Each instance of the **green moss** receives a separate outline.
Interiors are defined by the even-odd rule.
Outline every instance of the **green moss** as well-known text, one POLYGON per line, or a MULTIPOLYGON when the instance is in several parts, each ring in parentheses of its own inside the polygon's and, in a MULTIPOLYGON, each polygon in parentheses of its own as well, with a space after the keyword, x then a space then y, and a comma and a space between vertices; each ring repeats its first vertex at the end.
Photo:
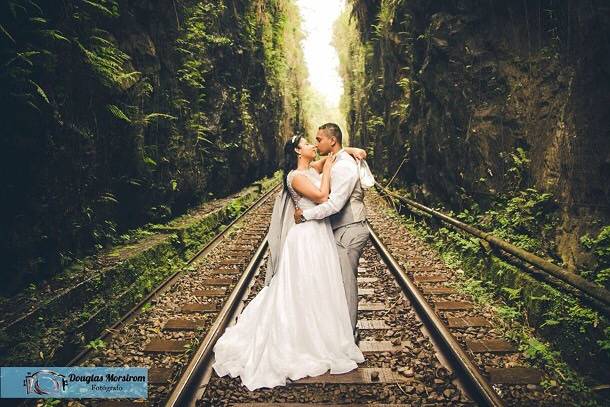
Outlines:
POLYGON ((153 245, 89 279, 87 283, 72 291, 69 296, 36 304, 41 310, 33 318, 11 328, 11 332, 0 332, 0 351, 3 365, 25 365, 39 363, 66 363, 76 350, 98 337, 101 331, 119 319, 122 314, 134 306, 170 275, 185 268, 186 262, 217 234, 223 227, 241 214, 259 197, 279 182, 281 173, 277 172, 274 176, 260 180, 256 186, 247 188, 220 208, 203 217, 194 217, 190 223, 188 217, 180 217, 181 228, 168 228, 175 231, 168 235, 162 234, 157 236, 163 237, 153 245), (27 329, 21 329, 25 324, 29 324, 27 329))
POLYGON ((581 245, 593 255, 594 259, 592 269, 589 273, 582 273, 588 278, 592 279, 597 283, 603 285, 610 290, 610 224, 601 228, 597 236, 592 237, 588 234, 580 238, 581 245))
MULTIPOLYGON (((488 253, 478 239, 445 226, 429 221, 429 216, 415 211, 406 216, 394 215, 414 233, 436 248, 447 264, 465 271, 459 288, 483 303, 494 303, 498 314, 508 322, 516 323, 504 333, 519 342, 529 353, 533 364, 551 364, 561 371, 561 375, 569 375, 576 391, 581 391, 584 381, 575 379, 575 374, 561 359, 578 371, 596 380, 604 380, 607 374, 605 367, 610 361, 608 320, 566 292, 539 281, 519 267, 496 255, 493 251, 488 253), (532 336, 534 332, 546 340, 544 352, 535 350, 541 346, 532 336)), ((539 237, 545 226, 545 216, 544 208, 549 196, 542 196, 531 189, 517 195, 516 199, 507 199, 486 213, 467 211, 457 214, 448 211, 449 215, 485 230, 483 226, 492 227, 492 234, 500 234, 506 239, 524 248, 540 252, 548 245, 539 237)))

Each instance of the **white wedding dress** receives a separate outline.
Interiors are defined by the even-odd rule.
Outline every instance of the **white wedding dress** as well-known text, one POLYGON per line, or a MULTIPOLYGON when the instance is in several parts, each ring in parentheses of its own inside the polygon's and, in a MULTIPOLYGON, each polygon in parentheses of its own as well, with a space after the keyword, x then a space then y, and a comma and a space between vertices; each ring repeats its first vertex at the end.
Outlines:
MULTIPOLYGON (((286 384, 286 377, 295 380, 305 377, 321 375, 329 370, 331 374, 341 374, 357 368, 357 363, 364 362, 364 356, 354 341, 336 246, 329 219, 307 221, 293 226, 287 233, 276 272, 268 286, 264 286, 240 314, 235 325, 228 327, 214 346, 215 360, 213 367, 218 376, 241 377, 242 384, 250 390, 266 387, 270 388, 286 384)), ((305 174, 318 189, 322 178, 314 169, 304 171, 290 171, 288 178, 288 186, 297 173, 305 174)), ((302 210, 316 205, 313 202, 296 194, 293 189, 289 188, 302 210)))

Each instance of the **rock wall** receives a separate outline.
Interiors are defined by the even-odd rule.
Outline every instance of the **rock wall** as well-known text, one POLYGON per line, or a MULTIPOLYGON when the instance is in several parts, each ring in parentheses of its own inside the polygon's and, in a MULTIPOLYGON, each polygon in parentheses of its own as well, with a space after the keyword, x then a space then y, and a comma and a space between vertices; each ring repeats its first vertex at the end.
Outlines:
POLYGON ((405 1, 351 1, 351 23, 346 20, 338 27, 340 42, 346 46, 342 60, 347 89, 343 105, 347 113, 353 144, 369 146, 375 171, 389 178, 400 168, 395 183, 408 188, 415 198, 431 205, 441 204, 447 208, 459 211, 476 204, 484 210, 499 196, 530 188, 551 193, 558 209, 559 226, 554 238, 557 260, 572 271, 592 259, 577 242, 586 233, 597 234, 610 218, 610 8, 600 1, 442 1, 409 0, 405 1))
POLYGON ((299 100, 305 78, 299 45, 298 12, 290 0, 260 1, 95 0, 54 2, 11 0, 0 6, 0 46, 3 69, 0 75, 3 133, 0 142, 0 171, 4 195, 0 243, 2 293, 49 277, 81 255, 111 244, 125 231, 148 222, 162 222, 207 199, 222 196, 276 170, 283 140, 295 131, 304 131, 299 100))

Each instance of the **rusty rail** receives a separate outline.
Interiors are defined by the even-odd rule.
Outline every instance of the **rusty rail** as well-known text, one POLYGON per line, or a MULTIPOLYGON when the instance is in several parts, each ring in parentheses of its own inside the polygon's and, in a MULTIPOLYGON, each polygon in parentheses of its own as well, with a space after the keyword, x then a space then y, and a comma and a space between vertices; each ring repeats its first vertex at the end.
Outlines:
POLYGON ((507 252, 547 273, 586 294, 603 305, 602 309, 606 314, 610 305, 610 291, 560 267, 536 255, 526 251, 504 240, 482 231, 474 227, 459 221, 410 199, 406 198, 388 190, 378 183, 376 183, 377 189, 385 196, 396 199, 403 203, 416 208, 421 211, 431 215, 457 228, 486 241, 490 244, 507 252))
POLYGON ((196 392, 196 386, 198 381, 205 372, 206 369, 213 359, 213 350, 214 346, 233 318, 238 306, 243 298, 249 285, 262 261, 269 243, 265 238, 258 248, 220 312, 214 323, 197 349, 189 364, 183 372, 177 382, 175 387, 165 403, 165 407, 178 407, 187 405, 195 400, 192 399, 196 392))
MULTIPOLYGON (((189 265, 199 258, 206 256, 210 251, 214 249, 231 230, 233 226, 242 220, 246 215, 259 206, 275 192, 276 192, 282 183, 277 183, 259 197, 247 208, 209 241, 180 268, 170 275, 140 301, 123 315, 111 326, 105 329, 97 339, 105 339, 109 337, 122 326, 134 319, 145 304, 158 297, 173 286, 189 265)), ((87 357, 92 351, 88 348, 84 348, 66 364, 69 366, 75 366, 87 357)), ((253 183, 261 188, 260 184, 253 183)))
POLYGON ((470 395, 477 404, 482 406, 501 407, 505 405, 501 399, 461 347, 455 338, 443 323, 432 307, 428 303, 420 291, 407 275, 405 271, 393 257, 369 224, 368 226, 372 242, 377 249, 407 296, 434 337, 439 340, 439 344, 455 369, 461 373, 462 382, 467 388, 470 395))

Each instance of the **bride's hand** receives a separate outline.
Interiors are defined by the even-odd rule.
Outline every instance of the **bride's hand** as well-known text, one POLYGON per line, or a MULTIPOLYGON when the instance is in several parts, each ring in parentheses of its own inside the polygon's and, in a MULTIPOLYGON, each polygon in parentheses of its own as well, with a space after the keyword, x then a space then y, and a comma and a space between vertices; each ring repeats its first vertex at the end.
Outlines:
POLYGON ((361 160, 366 159, 367 155, 367 153, 364 149, 353 147, 345 147, 344 150, 349 154, 355 158, 357 160, 361 160))
POLYGON ((367 156, 367 152, 363 149, 358 148, 354 148, 353 155, 354 158, 358 160, 366 159, 367 156))
POLYGON ((335 161, 336 157, 336 155, 332 153, 329 153, 326 158, 326 159, 324 163, 323 171, 327 171, 326 172, 330 171, 331 168, 335 161))

